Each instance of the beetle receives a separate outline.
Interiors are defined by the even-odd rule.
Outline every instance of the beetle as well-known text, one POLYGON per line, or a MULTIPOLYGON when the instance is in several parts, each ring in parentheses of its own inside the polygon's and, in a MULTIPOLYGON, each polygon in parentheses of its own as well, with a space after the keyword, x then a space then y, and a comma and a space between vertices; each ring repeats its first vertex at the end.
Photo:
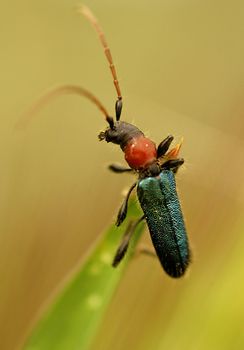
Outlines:
POLYGON ((115 106, 115 119, 109 114, 98 98, 89 91, 79 86, 69 85, 59 86, 42 97, 29 111, 26 115, 26 121, 40 107, 54 97, 64 93, 77 94, 87 98, 98 107, 105 117, 108 127, 98 135, 99 140, 113 143, 119 145, 124 154, 125 159, 129 167, 125 167, 115 164, 110 164, 109 169, 116 173, 132 172, 137 174, 137 180, 130 188, 118 212, 116 224, 119 227, 126 218, 129 198, 133 190, 137 187, 137 195, 144 215, 135 222, 130 222, 114 258, 112 266, 116 267, 125 255, 131 238, 137 226, 141 221, 146 220, 156 253, 163 268, 168 275, 175 278, 183 276, 190 262, 190 252, 185 225, 180 203, 176 189, 175 174, 183 163, 184 159, 178 157, 182 141, 169 151, 174 136, 169 135, 156 147, 155 143, 144 135, 136 126, 127 122, 120 120, 123 105, 120 87, 111 53, 103 32, 97 20, 89 8, 83 5, 78 11, 85 16, 94 28, 98 35, 108 61, 117 95, 115 106))

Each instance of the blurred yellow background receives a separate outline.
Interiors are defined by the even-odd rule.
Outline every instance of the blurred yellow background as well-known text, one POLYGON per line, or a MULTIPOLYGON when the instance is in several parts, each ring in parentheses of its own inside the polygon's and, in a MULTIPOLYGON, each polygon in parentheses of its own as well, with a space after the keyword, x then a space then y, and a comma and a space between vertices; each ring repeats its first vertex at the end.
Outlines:
MULTIPOLYGON (((92 350, 113 349, 193 350, 244 349, 244 237, 243 233, 244 187, 243 183, 244 167, 244 102, 244 2, 240 0, 226 1, 215 0, 127 1, 86 1, 99 19, 112 51, 124 99, 123 119, 134 123, 157 143, 169 134, 173 134, 177 142, 184 135, 182 154, 186 165, 178 173, 178 185, 193 252, 193 261, 188 275, 180 280, 173 280, 165 275, 156 259, 140 257, 132 262, 107 313, 92 350)), ((98 142, 96 134, 106 126, 102 115, 89 101, 73 96, 61 97, 42 110, 25 130, 15 130, 14 125, 35 99, 49 88, 60 83, 80 84, 98 96, 112 113, 116 96, 108 66, 95 33, 87 21, 76 13, 77 1, 34 1, 22 0, 2 3, 0 17, 1 69, 0 185, 0 350, 18 349, 42 305, 60 283, 79 262, 94 241, 115 216, 122 200, 122 190, 134 180, 128 175, 116 175, 107 171, 106 166, 111 162, 123 162, 123 155, 118 147, 98 142)), ((145 241, 150 241, 145 231, 145 241)))

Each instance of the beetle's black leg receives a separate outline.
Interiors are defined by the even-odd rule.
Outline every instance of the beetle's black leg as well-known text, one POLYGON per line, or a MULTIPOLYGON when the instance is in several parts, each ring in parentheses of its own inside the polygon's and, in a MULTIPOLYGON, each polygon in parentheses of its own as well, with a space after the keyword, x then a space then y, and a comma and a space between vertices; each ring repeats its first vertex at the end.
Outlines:
POLYGON ((113 261, 112 266, 115 267, 118 265, 123 258, 128 248, 130 239, 135 231, 136 228, 141 221, 145 219, 145 217, 144 215, 136 221, 130 221, 128 225, 119 247, 120 248, 118 248, 113 261))
POLYGON ((134 169, 124 167, 120 165, 116 164, 111 164, 111 166, 110 164, 108 168, 110 168, 108 169, 116 173, 132 172, 133 170, 134 169))
POLYGON ((127 214, 128 205, 128 201, 131 193, 134 188, 136 187, 137 183, 136 181, 130 188, 122 204, 118 213, 117 218, 116 225, 119 226, 124 220, 127 214))
POLYGON ((157 151, 157 158, 159 158, 163 156, 167 151, 168 150, 170 145, 172 142, 174 137, 171 135, 167 136, 158 146, 157 151))
POLYGON ((177 172, 180 166, 184 163, 184 159, 183 158, 179 158, 177 159, 173 159, 169 160, 162 165, 163 170, 164 169, 167 168, 165 169, 170 169, 175 173, 177 172))

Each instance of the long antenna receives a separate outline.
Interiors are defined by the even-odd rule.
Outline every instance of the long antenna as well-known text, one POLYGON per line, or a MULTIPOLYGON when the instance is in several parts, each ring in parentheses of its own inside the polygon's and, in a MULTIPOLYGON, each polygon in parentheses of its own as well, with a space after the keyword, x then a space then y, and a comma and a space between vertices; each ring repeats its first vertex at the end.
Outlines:
POLYGON ((107 59, 109 63, 109 65, 113 78, 113 80, 117 94, 118 99, 117 99, 115 107, 116 113, 116 120, 119 120, 122 108, 122 97, 116 71, 113 61, 110 49, 109 48, 103 31, 98 22, 96 18, 89 8, 84 5, 82 5, 78 10, 81 14, 85 16, 94 28, 97 33, 99 37, 99 39, 104 49, 104 52, 107 59))
POLYGON ((87 98, 99 108, 104 115, 106 120, 109 124, 112 129, 114 125, 113 118, 109 116, 108 112, 101 102, 92 93, 85 89, 79 86, 73 85, 62 85, 53 88, 43 95, 30 107, 28 111, 24 113, 23 117, 17 122, 16 127, 21 127, 25 126, 34 115, 52 100, 60 95, 73 94, 79 95, 87 98))

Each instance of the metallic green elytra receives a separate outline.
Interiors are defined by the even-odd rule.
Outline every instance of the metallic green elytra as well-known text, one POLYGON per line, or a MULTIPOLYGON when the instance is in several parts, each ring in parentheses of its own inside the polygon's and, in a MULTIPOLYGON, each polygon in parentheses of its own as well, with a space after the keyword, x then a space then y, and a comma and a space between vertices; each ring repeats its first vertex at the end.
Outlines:
POLYGON ((185 272, 190 260, 190 253, 186 231, 180 204, 177 194, 174 173, 170 170, 164 170, 156 177, 147 177, 139 181, 137 188, 138 197, 148 225, 152 241, 161 264, 165 271, 172 277, 181 277, 185 272))

